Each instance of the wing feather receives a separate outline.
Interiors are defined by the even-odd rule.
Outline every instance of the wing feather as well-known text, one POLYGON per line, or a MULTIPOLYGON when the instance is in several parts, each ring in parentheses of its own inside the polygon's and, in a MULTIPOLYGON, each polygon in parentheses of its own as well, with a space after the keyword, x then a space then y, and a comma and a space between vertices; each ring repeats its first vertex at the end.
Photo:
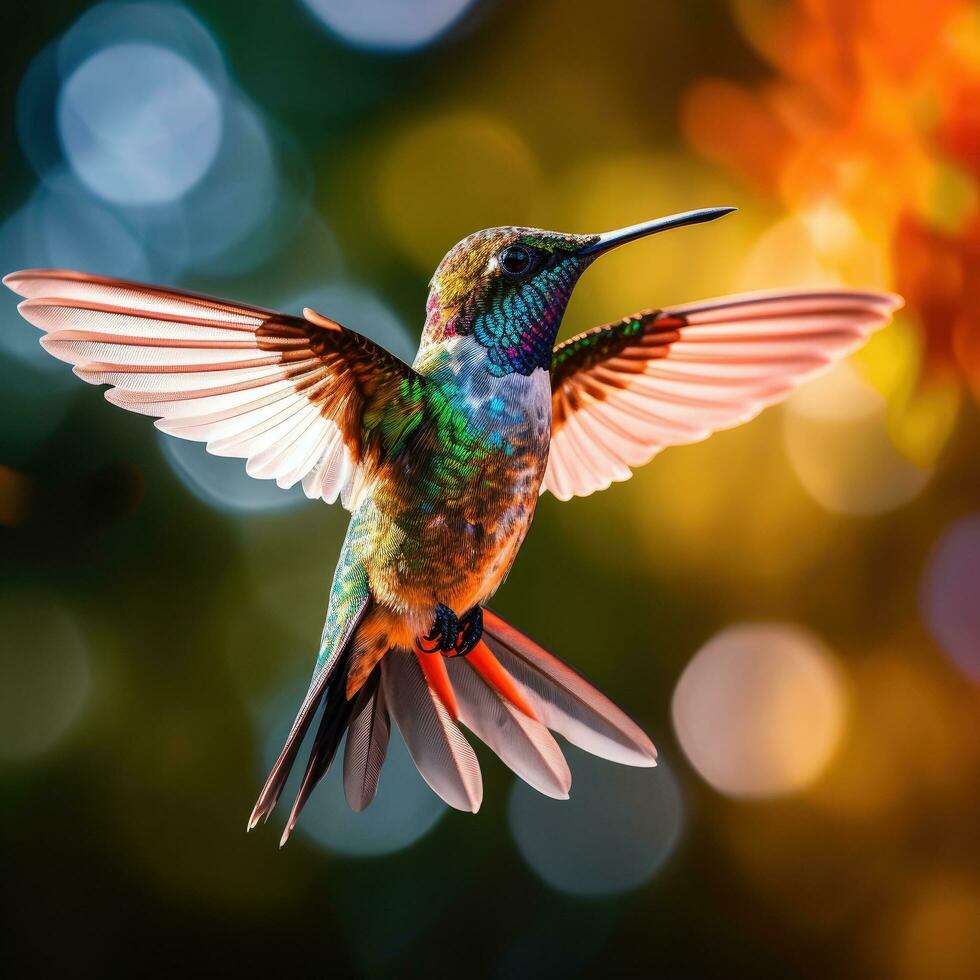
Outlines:
POLYGON ((206 442, 212 454, 245 458, 249 475, 275 480, 284 489, 302 481, 306 496, 353 501, 352 483, 363 480, 361 469, 371 450, 362 422, 366 408, 389 398, 402 380, 414 376, 410 368, 378 345, 312 312, 304 319, 192 293, 61 270, 28 270, 5 277, 5 284, 25 298, 19 307, 23 317, 46 333, 40 342, 51 355, 74 365, 74 372, 88 383, 110 385, 106 400, 130 411, 157 417, 156 427, 174 436, 206 442))
POLYGON ((556 348, 552 366, 553 426, 549 459, 542 487, 561 499, 585 495, 630 477, 632 468, 644 464, 667 446, 691 443, 751 419, 765 407, 786 397, 795 387, 862 344, 872 332, 887 323, 902 300, 889 294, 840 290, 836 291, 754 294, 644 312, 579 335, 556 348))

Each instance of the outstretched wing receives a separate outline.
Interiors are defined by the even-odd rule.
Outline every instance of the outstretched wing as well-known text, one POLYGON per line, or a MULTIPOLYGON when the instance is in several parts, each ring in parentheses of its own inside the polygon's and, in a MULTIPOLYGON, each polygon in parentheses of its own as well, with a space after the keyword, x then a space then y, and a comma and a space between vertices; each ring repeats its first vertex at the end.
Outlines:
POLYGON ((649 461, 664 447, 701 441, 713 432, 738 425, 785 397, 799 384, 862 344, 869 334, 887 323, 902 300, 889 294, 840 290, 742 295, 667 309, 647 311, 575 336, 555 349, 552 365, 553 426, 549 460, 542 486, 560 499, 583 496, 630 477, 631 469, 649 461))
POLYGON ((301 481, 307 496, 333 502, 339 495, 349 507, 370 452, 361 425, 365 410, 386 400, 413 372, 406 364, 370 340, 308 310, 306 319, 181 291, 61 270, 28 270, 7 275, 3 282, 26 299, 18 307, 27 320, 47 333, 40 342, 50 354, 74 365, 74 373, 91 384, 110 384, 106 399, 131 411, 158 417, 157 428, 178 437, 205 442, 212 454, 245 458, 250 476, 273 479, 285 489, 301 481))

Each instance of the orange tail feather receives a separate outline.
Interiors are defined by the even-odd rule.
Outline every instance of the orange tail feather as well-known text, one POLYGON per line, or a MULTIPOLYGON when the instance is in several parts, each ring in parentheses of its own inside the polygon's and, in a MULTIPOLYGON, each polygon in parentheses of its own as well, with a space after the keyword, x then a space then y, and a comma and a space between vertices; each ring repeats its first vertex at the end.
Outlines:
POLYGON ((416 648, 415 653, 427 682, 439 697, 454 722, 459 721, 459 714, 456 700, 443 657, 437 653, 431 654, 420 651, 416 648))
POLYGON ((532 720, 540 721, 512 678, 501 665, 485 643, 481 640, 467 656, 468 661, 488 685, 532 720))

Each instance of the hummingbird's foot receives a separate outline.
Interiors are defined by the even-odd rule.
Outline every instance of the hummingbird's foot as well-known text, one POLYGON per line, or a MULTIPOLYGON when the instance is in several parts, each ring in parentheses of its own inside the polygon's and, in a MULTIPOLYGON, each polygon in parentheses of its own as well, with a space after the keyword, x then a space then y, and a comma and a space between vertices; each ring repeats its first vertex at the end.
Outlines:
POLYGON ((466 657, 476 646, 483 636, 483 615, 482 606, 476 605, 458 620, 459 632, 455 646, 456 656, 466 657))
POLYGON ((452 610, 443 604, 439 604, 436 609, 434 622, 431 630, 424 637, 416 638, 416 644, 423 653, 433 653, 437 652, 448 655, 455 651, 460 633, 460 621, 452 610))
POLYGON ((416 644, 419 650, 425 653, 440 653, 444 656, 467 656, 476 646, 483 634, 483 610, 478 604, 460 618, 447 606, 441 604, 437 607, 432 628, 425 636, 416 638, 416 644))

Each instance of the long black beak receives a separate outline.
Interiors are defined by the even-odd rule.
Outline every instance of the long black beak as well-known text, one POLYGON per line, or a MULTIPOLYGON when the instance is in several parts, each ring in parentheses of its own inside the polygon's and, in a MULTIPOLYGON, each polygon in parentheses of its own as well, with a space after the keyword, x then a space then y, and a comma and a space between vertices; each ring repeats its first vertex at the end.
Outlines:
POLYGON ((715 220, 738 209, 731 207, 718 207, 694 210, 663 217, 599 235, 598 240, 582 248, 578 254, 584 257, 594 257, 618 246, 665 230, 715 220))

